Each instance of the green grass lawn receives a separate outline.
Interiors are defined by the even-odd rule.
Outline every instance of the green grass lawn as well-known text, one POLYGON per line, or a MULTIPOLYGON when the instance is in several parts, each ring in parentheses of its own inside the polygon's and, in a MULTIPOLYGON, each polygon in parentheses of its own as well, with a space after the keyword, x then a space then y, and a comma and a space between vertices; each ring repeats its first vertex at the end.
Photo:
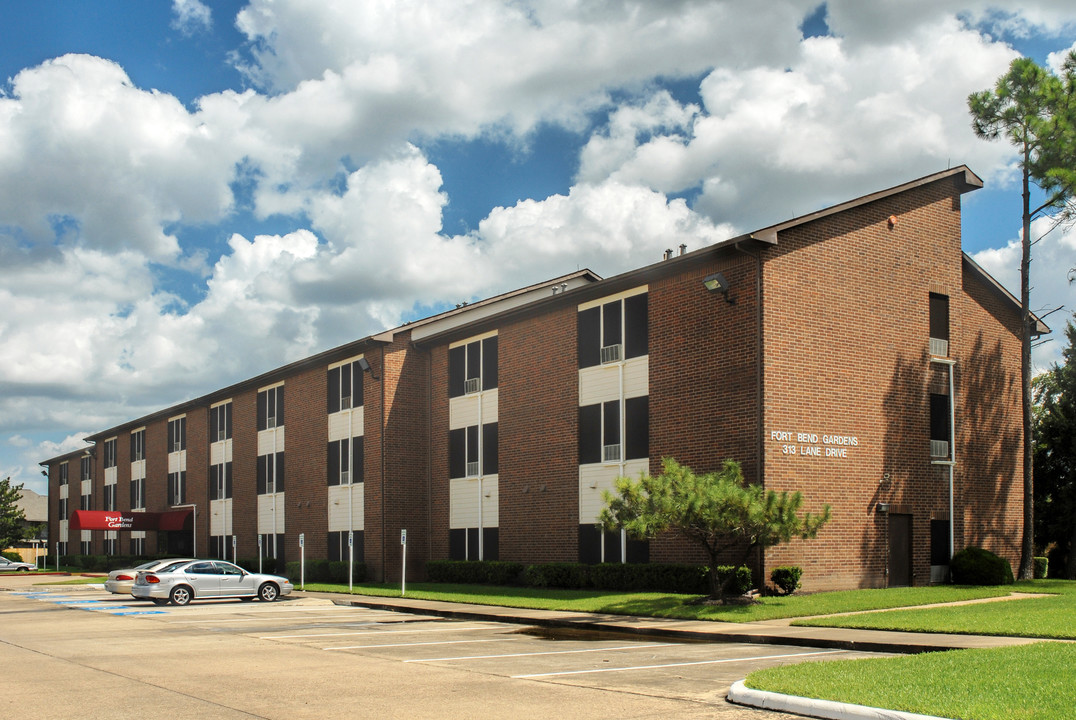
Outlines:
POLYGON ((755 689, 961 720, 1054 720, 1073 716, 1076 705, 1076 644, 1045 642, 1031 645, 983 650, 962 650, 892 658, 811 662, 758 671, 748 676, 745 684, 755 689))
MULTIPOLYGON (((421 599, 527 608, 734 622, 749 622, 772 619, 911 606, 1008 595, 1009 588, 944 586, 847 591, 763 598, 759 604, 740 606, 716 606, 692 604, 700 596, 665 593, 621 593, 592 590, 575 590, 416 583, 407 585, 407 597, 421 599)), ((362 583, 355 585, 354 594, 388 597, 400 597, 399 585, 362 583)), ((347 592, 347 585, 308 584, 307 591, 347 592)))
POLYGON ((859 615, 815 618, 795 621, 800 625, 907 631, 1071 639, 1076 641, 1076 583, 1068 581, 1041 580, 1021 583, 1007 587, 1026 592, 1046 592, 1055 594, 1045 598, 1035 598, 941 608, 896 610, 859 615))

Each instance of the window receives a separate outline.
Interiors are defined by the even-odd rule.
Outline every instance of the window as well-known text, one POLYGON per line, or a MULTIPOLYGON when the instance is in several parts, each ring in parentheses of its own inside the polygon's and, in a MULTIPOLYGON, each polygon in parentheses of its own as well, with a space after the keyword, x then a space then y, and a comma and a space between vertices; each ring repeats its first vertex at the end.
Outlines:
POLYGON ((130 454, 131 462, 141 461, 145 459, 145 430, 143 429, 131 433, 130 440, 131 450, 130 454))
POLYGON ((68 519, 69 512, 68 511, 68 498, 60 498, 59 501, 58 514, 60 519, 63 520, 68 519))
POLYGON ((108 555, 117 555, 117 547, 118 541, 114 538, 105 538, 104 542, 105 554, 108 555))
POLYGON ((498 338, 494 336, 454 347, 449 349, 449 397, 456 397, 475 392, 492 389, 498 387, 498 338))
POLYGON ((327 482, 328 486, 362 483, 364 479, 364 445, 362 437, 356 437, 350 442, 345 439, 328 443, 328 475, 327 482))
POLYGON ((167 504, 172 505, 184 504, 186 496, 186 471, 181 471, 168 474, 168 493, 167 504))
POLYGON ((649 454, 649 419, 648 396, 625 399, 624 404, 625 422, 623 444, 621 440, 620 402, 616 400, 580 407, 578 431, 579 449, 579 463, 619 462, 622 455, 625 460, 648 458, 649 454))
POLYGON ((577 318, 577 341, 578 363, 580 368, 595 366, 608 362, 648 355, 648 294, 646 292, 615 300, 579 311, 577 318))
MULTIPOLYGON (((599 527, 594 524, 586 524, 578 526, 578 559, 580 563, 593 564, 604 562, 620 563, 622 557, 621 550, 622 533, 618 532, 602 532, 599 527)), ((627 563, 649 563, 649 540, 636 540, 627 535, 626 559, 627 563)))
POLYGON ((113 438, 103 442, 104 466, 106 469, 116 467, 117 463, 117 440, 113 438))
POLYGON ((81 464, 80 468, 81 472, 80 477, 81 481, 87 481, 91 479, 92 465, 92 456, 83 456, 81 459, 81 464))
POLYGON ((259 456, 257 464, 257 494, 262 495, 283 492, 284 488, 284 451, 274 454, 270 454, 259 456))
MULTIPOLYGON (((449 530, 449 560, 468 560, 477 561, 479 557, 479 528, 457 528, 449 530)), ((482 528, 482 541, 483 559, 489 561, 495 561, 499 559, 499 528, 495 527, 482 528)))
POLYGON ((221 442, 232 438, 232 402, 228 402, 211 407, 209 411, 210 438, 210 442, 221 442))
POLYGON ((66 486, 68 483, 68 465, 65 461, 64 463, 60 464, 58 468, 59 478, 59 486, 66 486))
POLYGON ((328 369, 328 386, 327 408, 329 414, 356 407, 362 406, 364 402, 363 395, 363 373, 360 364, 356 361, 328 369))
POLYGON ((117 510, 117 499, 116 484, 105 484, 103 501, 104 505, 103 509, 107 511, 113 511, 117 510))
POLYGON ((209 500, 219 500, 232 498, 233 490, 232 462, 227 462, 210 466, 209 481, 209 500))
MULTIPOLYGON (((329 561, 345 561, 349 560, 348 531, 336 531, 327 533, 327 553, 329 561)), ((356 529, 353 533, 352 557, 356 563, 364 561, 364 532, 356 529)))
POLYGON ((92 541, 80 541, 80 553, 87 556, 92 554, 92 541))
POLYGON ((92 510, 92 496, 89 494, 83 494, 80 498, 80 510, 92 510))
POLYGON ((167 452, 171 453, 183 451, 186 447, 186 418, 182 417, 168 421, 167 434, 167 452))
POLYGON ((931 457, 950 457, 949 449, 951 424, 950 407, 950 399, 948 395, 936 394, 930 394, 930 425, 931 457))
POLYGON ((145 554, 145 537, 132 537, 129 544, 130 550, 130 554, 133 555, 140 556, 145 554))
POLYGON ((498 423, 490 423, 481 426, 481 444, 479 425, 449 431, 449 466, 450 478, 476 477, 483 475, 491 475, 499 473, 498 432, 498 423))
POLYGON ((130 504, 132 509, 144 509, 146 506, 145 499, 145 477, 139 479, 135 479, 130 482, 130 504))
POLYGON ((257 429, 260 431, 275 428, 284 425, 284 386, 280 385, 259 392, 257 398, 257 429))
POLYGON ((283 534, 263 534, 259 536, 261 543, 261 556, 267 558, 275 558, 280 560, 284 560, 284 551, 285 547, 283 534))
POLYGON ((949 298, 945 295, 930 293, 929 298, 929 322, 930 354, 944 357, 948 356, 949 330, 949 298))

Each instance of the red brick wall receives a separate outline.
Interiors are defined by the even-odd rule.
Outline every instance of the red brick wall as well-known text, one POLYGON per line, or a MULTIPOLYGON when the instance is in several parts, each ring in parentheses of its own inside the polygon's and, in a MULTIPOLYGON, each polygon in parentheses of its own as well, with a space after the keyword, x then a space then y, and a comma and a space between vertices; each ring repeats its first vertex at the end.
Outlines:
POLYGON ((964 273, 964 290, 959 307, 963 321, 959 329, 956 379, 959 398, 957 432, 959 440, 956 470, 955 550, 970 546, 983 547, 1009 559, 1015 572, 1019 566, 1023 500, 1022 439, 1019 321, 1018 311, 1003 302, 970 273, 964 273))
MULTIPOLYGON (((742 253, 732 252, 701 265, 694 263, 681 272, 649 284, 650 471, 660 473, 663 457, 671 457, 700 473, 718 470, 726 458, 739 461, 748 480, 758 480, 758 362, 757 265, 754 259, 742 253), (721 271, 730 283, 729 304, 723 295, 706 290, 701 282, 708 274, 721 271)), ((671 534, 651 541, 651 562, 710 562, 702 549, 671 534)))
POLYGON ((573 304, 501 328, 498 342, 499 364, 499 549, 501 559, 528 562, 574 562, 578 556, 578 403, 577 308, 573 304))
POLYGON ((287 379, 285 389, 285 561, 298 561, 301 556, 297 538, 303 532, 306 558, 326 558, 327 522, 327 430, 328 426, 327 405, 327 364, 307 369, 287 379))
POLYGON ((767 252, 764 270, 765 384, 765 483, 770 490, 803 492, 807 509, 816 510, 826 501, 833 506, 833 518, 816 540, 798 541, 767 552, 766 567, 795 563, 803 567, 805 589, 882 586, 886 585, 886 519, 875 512, 882 501, 913 515, 913 583, 929 582, 930 518, 948 509, 947 471, 931 464, 929 454, 929 391, 947 386, 943 370, 928 361, 930 291, 949 295, 952 352, 964 359, 964 336, 958 331, 965 323, 961 273, 959 193, 952 181, 941 181, 797 227, 779 235, 779 244, 767 252), (784 454, 784 444, 818 446, 822 443, 784 443, 770 438, 777 431, 855 436, 859 442, 842 458, 784 454))

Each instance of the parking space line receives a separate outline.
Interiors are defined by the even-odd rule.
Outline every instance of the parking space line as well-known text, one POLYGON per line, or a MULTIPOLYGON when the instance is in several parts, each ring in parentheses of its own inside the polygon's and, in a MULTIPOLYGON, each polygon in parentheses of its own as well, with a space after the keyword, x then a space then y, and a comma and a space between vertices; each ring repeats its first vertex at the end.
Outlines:
MULTIPOLYGON (((369 634, 368 631, 357 632, 312 633, 304 634, 283 635, 261 636, 258 639, 265 639, 274 640, 281 639, 304 638, 344 636, 352 635, 369 634)), ((383 623, 374 621, 367 623, 357 623, 352 627, 370 627, 383 625, 383 623)))
POLYGON ((325 647, 321 650, 331 651, 338 650, 367 649, 406 647, 411 647, 437 645, 470 644, 497 642, 508 642, 513 640, 513 638, 491 638, 485 639, 426 642, 384 644, 332 647, 325 647))
POLYGON ((660 669, 664 668, 752 661, 798 657, 804 657, 848 652, 844 650, 822 650, 824 651, 763 656, 753 656, 703 661, 684 662, 642 666, 633 666, 613 668, 599 668, 593 669, 517 675, 510 676, 514 679, 521 679, 599 673, 660 669))
POLYGON ((680 643, 653 643, 627 646, 592 648, 573 650, 551 651, 494 655, 449 657, 405 660, 406 663, 440 662, 485 659, 521 657, 528 657, 548 655, 579 654, 586 653, 619 651, 671 647, 681 645, 680 643))

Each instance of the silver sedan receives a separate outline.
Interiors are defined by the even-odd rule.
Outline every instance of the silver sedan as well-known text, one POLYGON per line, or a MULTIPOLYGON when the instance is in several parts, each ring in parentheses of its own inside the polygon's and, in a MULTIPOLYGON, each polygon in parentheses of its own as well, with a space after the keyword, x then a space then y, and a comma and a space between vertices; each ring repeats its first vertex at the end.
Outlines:
POLYGON ((153 571, 140 571, 130 593, 136 598, 148 598, 160 605, 171 603, 175 605, 185 605, 196 599, 237 598, 245 600, 259 599, 268 603, 292 592, 294 586, 286 577, 249 572, 231 563, 219 560, 188 560, 173 563, 153 571))
POLYGON ((14 572, 12 571, 24 572, 37 569, 35 565, 29 563, 18 561, 13 561, 0 555, 0 572, 14 572))
MULTIPOLYGON (((104 589, 110 593, 119 594, 130 594, 138 572, 143 571, 152 571, 179 562, 179 558, 152 560, 132 568, 115 570, 110 572, 104 584, 104 589)), ((184 562, 190 562, 189 558, 184 562)))

